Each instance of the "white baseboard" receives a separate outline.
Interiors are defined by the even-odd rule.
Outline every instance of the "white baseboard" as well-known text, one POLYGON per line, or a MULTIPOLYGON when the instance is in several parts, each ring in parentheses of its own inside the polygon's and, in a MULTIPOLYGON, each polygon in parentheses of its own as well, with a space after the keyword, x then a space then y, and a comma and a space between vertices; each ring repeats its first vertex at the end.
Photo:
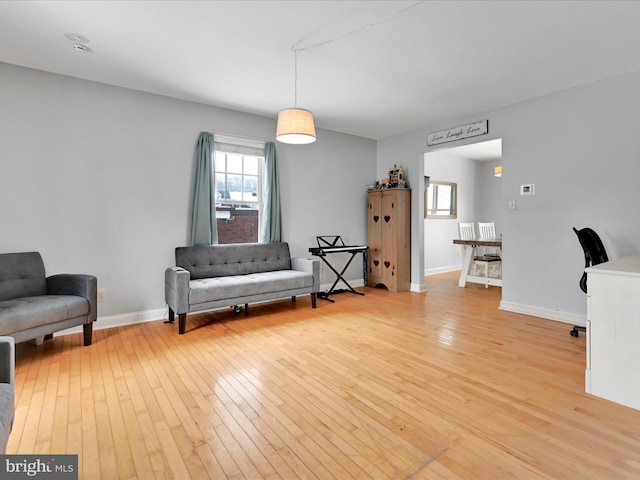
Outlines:
MULTIPOLYGON (((99 317, 93 326, 93 330, 99 330, 153 321, 168 319, 168 311, 166 305, 164 308, 151 310, 106 316, 99 317)), ((53 336, 58 336, 81 333, 83 332, 82 326, 77 326, 72 328, 55 332, 53 336)), ((349 280, 349 284, 354 288, 363 286, 365 282, 362 279, 353 281, 349 280)), ((326 291, 331 287, 332 283, 321 285, 321 291, 326 291)), ((338 282, 335 289, 347 288, 343 282, 338 282)))
MULTIPOLYGON (((353 288, 360 287, 364 286, 364 280, 362 279, 353 280, 347 279, 349 283, 353 288)), ((328 291, 333 283, 334 279, 331 283, 321 284, 320 291, 328 291)), ((349 288, 342 281, 338 281, 335 288, 336 289, 349 288)))
MULTIPOLYGON (((167 308, 165 308, 100 317, 94 324, 93 330, 99 330, 153 321, 163 320, 168 317, 167 308)), ((511 302, 501 301, 499 308, 501 310, 533 316, 561 322, 573 325, 586 326, 586 316, 556 311, 548 309, 515 303, 511 302)), ((54 336, 58 336, 81 333, 83 332, 82 325, 54 333, 54 336)), ((348 281, 354 288, 365 285, 363 280, 348 281)), ((418 284, 411 284, 411 291, 421 293, 418 284)), ((322 285, 321 290, 325 291, 329 289, 332 284, 322 285)), ((340 289, 341 282, 335 287, 340 289)))
POLYGON ((581 315, 553 310, 527 305, 503 301, 501 301, 499 308, 501 310, 533 316, 561 322, 574 325, 586 326, 586 315, 581 315))
POLYGON ((435 275, 443 273, 446 273, 454 271, 459 271, 463 268, 462 267, 461 265, 452 265, 454 266, 449 266, 427 269, 425 269, 424 274, 426 276, 435 275))
MULTIPOLYGON (((157 309, 140 312, 135 312, 102 317, 98 317, 97 321, 93 325, 93 330, 99 330, 135 324, 160 320, 167 318, 167 310, 166 307, 162 309, 157 309)), ((84 332, 82 326, 79 326, 53 333, 55 336, 59 336, 80 333, 84 332)))

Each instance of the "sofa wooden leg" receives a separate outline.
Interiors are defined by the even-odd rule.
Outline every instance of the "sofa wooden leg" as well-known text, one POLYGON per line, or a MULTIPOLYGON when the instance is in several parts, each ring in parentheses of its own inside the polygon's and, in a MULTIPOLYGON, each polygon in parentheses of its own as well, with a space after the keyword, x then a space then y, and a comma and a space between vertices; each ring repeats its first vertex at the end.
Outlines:
POLYGON ((88 323, 84 324, 83 325, 84 346, 90 346, 92 343, 92 332, 93 322, 88 323))
POLYGON ((168 311, 168 319, 163 323, 172 324, 173 324, 175 320, 175 313, 169 306, 168 311))
POLYGON ((249 309, 249 304, 247 303, 243 305, 245 306, 244 307, 245 315, 248 315, 249 309))
POLYGON ((181 313, 183 314, 178 314, 179 334, 183 334, 185 333, 186 325, 186 313, 181 313))
POLYGON ((53 339, 53 333, 49 334, 44 336, 44 340, 49 340, 53 339))
POLYGON ((313 292, 315 293, 311 293, 311 298, 312 308, 316 308, 316 303, 317 293, 313 292))

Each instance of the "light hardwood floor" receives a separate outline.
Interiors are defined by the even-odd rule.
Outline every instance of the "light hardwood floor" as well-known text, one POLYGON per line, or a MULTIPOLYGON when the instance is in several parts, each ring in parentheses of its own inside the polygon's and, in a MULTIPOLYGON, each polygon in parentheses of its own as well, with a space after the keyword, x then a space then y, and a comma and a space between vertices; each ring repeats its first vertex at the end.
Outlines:
POLYGON ((81 334, 54 338, 39 348, 29 343, 17 345, 16 378, 16 420, 7 453, 79 453, 80 479, 226 478, 243 479, 369 479, 625 479, 640 478, 640 412, 584 394, 585 337, 571 338, 568 325, 498 310, 501 290, 474 285, 459 289, 455 273, 428 277, 428 293, 389 293, 383 289, 364 288, 365 297, 347 293, 335 296, 335 305, 319 299, 317 309, 311 309, 309 297, 250 306, 249 317, 226 310, 188 316, 186 335, 178 336, 177 327, 158 321, 94 332, 94 345, 83 348, 81 334))

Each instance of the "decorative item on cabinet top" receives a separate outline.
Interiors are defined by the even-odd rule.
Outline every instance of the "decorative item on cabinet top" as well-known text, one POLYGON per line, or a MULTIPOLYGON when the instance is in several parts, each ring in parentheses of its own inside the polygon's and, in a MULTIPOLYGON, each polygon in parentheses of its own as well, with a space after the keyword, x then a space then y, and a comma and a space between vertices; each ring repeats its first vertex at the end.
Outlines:
POLYGON ((367 185, 366 184, 367 190, 394 189, 403 189, 407 188, 406 180, 405 180, 402 167, 398 167, 394 164, 393 168, 389 169, 387 176, 380 181, 376 181, 376 183, 367 185))

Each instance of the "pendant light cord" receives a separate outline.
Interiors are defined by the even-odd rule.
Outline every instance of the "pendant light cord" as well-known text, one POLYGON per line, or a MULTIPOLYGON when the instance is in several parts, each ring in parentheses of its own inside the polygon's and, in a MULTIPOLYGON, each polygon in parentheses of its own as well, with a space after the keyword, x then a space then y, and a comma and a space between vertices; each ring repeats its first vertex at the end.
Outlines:
POLYGON ((297 48, 293 45, 292 50, 294 53, 294 108, 297 108, 297 85, 298 81, 297 66, 297 48))
POLYGON ((352 35, 356 34, 388 20, 393 17, 401 15, 409 10, 426 1, 427 0, 419 0, 411 5, 402 9, 398 10, 364 26, 321 42, 301 48, 297 46, 304 40, 299 41, 290 48, 294 53, 294 107, 297 108, 297 87, 298 81, 297 58, 297 52, 319 47, 330 44, 352 35))
POLYGON ((318 43, 299 48, 298 45, 304 40, 301 40, 295 44, 292 48, 294 52, 306 50, 330 44, 347 37, 361 32, 386 21, 391 18, 401 15, 404 13, 420 4, 424 3, 427 0, 419 0, 411 5, 402 9, 398 10, 364 26, 329 39, 318 43))

